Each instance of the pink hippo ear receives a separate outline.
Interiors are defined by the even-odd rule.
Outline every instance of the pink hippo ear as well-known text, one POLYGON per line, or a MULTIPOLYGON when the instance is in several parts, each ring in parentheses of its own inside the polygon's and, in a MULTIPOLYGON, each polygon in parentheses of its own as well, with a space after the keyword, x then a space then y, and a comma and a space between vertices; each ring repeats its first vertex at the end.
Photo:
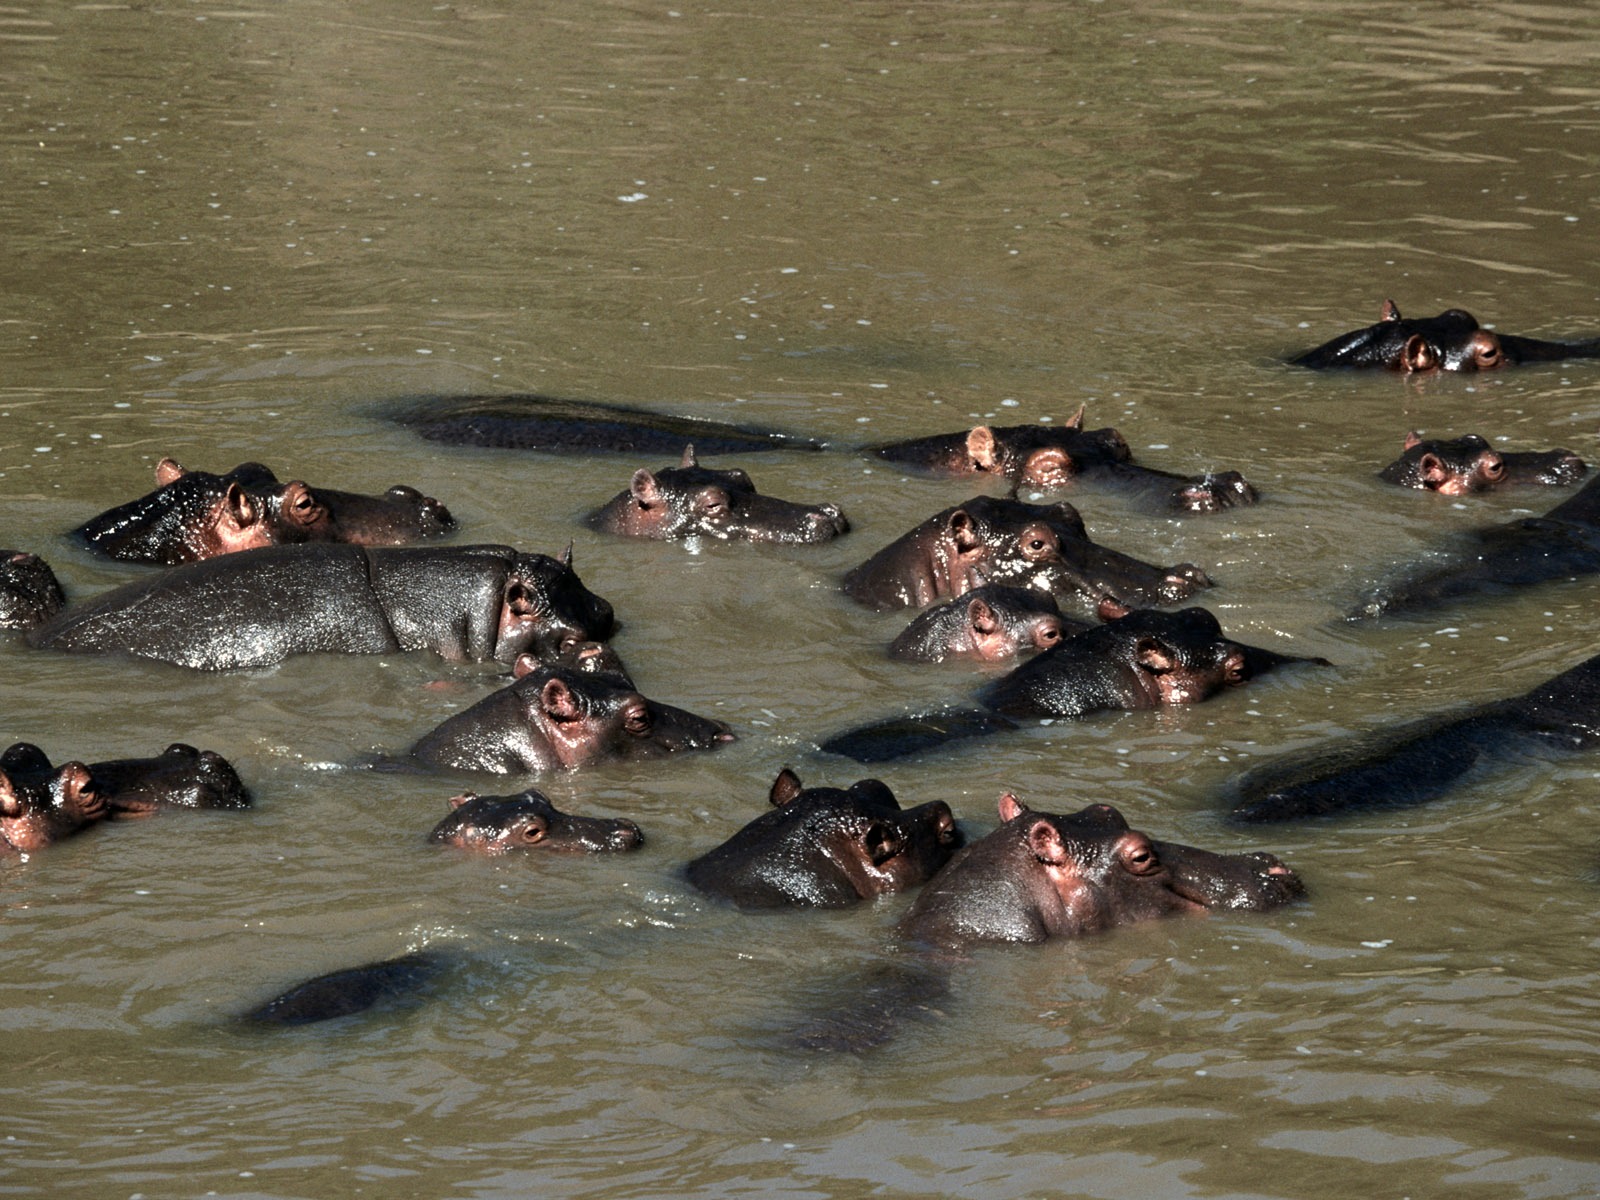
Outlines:
POLYGON ((224 499, 224 510, 227 516, 239 530, 248 529, 259 521, 259 509, 255 502, 237 482, 229 483, 224 499))
POLYGON ((1157 639, 1148 637, 1140 640, 1135 648, 1135 658, 1139 665, 1157 674, 1171 672, 1178 664, 1178 659, 1171 650, 1157 639))
POLYGON ((972 517, 963 509, 956 509, 948 518, 947 531, 958 553, 964 555, 971 555, 983 549, 983 542, 977 533, 972 517))
POLYGON ((800 779, 792 769, 786 766, 780 770, 774 781, 769 794, 769 800, 772 806, 781 807, 793 801, 804 790, 800 779))
POLYGON ((1420 334, 1414 334, 1406 341, 1401 354, 1401 370, 1408 372, 1423 372, 1437 369, 1439 365, 1438 357, 1432 348, 1420 334))
POLYGON ((642 508, 650 508, 661 504, 661 495, 655 476, 648 469, 639 468, 631 478, 629 491, 634 501, 642 508))
POLYGON ((510 614, 519 618, 527 618, 535 615, 539 612, 537 599, 521 580, 513 580, 507 585, 504 596, 504 605, 510 614))
POLYGON ((1002 822, 1008 822, 1028 811, 1027 807, 1012 792, 1005 792, 998 799, 998 810, 1002 822))
POLYGON ((317 498, 309 486, 298 480, 294 480, 285 485, 280 504, 280 510, 285 520, 303 530, 308 530, 326 521, 329 515, 328 510, 317 498))
POLYGON ((994 634, 998 629, 999 621, 990 605, 980 598, 974 598, 969 601, 967 608, 968 623, 975 633, 985 636, 994 634))
POLYGON ((550 678, 541 689, 539 700, 543 711, 554 720, 560 722, 569 722, 582 718, 583 712, 576 698, 565 682, 558 678, 550 678))
POLYGON ((1409 431, 1404 438, 1403 451, 1408 451, 1421 443, 1422 439, 1420 434, 1416 431, 1409 431))
POLYGON ((999 468, 995 437, 992 429, 984 424, 974 428, 967 434, 966 443, 967 454, 973 466, 979 470, 987 472, 994 472, 999 468))
POLYGON ((158 487, 166 486, 189 473, 180 463, 170 457, 165 457, 158 462, 155 471, 155 477, 158 487))
POLYGON ((448 802, 453 809, 457 809, 477 799, 479 795, 474 792, 468 791, 451 797, 448 802))
POLYGON ((1380 322, 1392 322, 1401 320, 1401 313, 1394 301, 1386 298, 1383 302, 1380 312, 1380 322))
POLYGON ((0 817, 15 818, 22 815, 24 808, 22 800, 10 778, 4 772, 0 770, 0 817))
POLYGON ((536 656, 528 653, 524 653, 517 656, 512 665, 512 674, 514 679, 521 679, 534 672, 542 665, 536 656))
POLYGON ((1031 824, 1027 832, 1027 838, 1031 851, 1040 862, 1050 866, 1059 866, 1067 860, 1066 848, 1059 831, 1050 820, 1040 817, 1031 824))
POLYGON ((1436 488, 1450 479, 1450 473, 1438 456, 1432 453, 1426 453, 1418 458, 1417 466, 1420 478, 1426 486, 1436 488))
POLYGON ((1086 404, 1080 404, 1079 409, 1067 421, 1063 423, 1063 428, 1074 430, 1081 430, 1085 419, 1086 408, 1086 404))
POLYGON ((694 468, 698 466, 697 460, 694 447, 692 443, 688 443, 685 447, 680 463, 680 468, 694 468))

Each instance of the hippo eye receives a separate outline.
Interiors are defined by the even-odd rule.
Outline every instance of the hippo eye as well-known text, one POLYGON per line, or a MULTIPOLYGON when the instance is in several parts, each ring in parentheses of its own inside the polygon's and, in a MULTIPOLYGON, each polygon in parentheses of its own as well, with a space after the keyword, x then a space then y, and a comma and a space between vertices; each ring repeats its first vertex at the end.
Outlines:
POLYGON ((1503 477, 1505 473, 1505 463, 1498 455, 1490 455, 1481 460, 1481 469, 1484 477, 1490 480, 1497 480, 1503 477))
POLYGON ((634 706, 630 706, 624 715, 623 724, 624 729, 629 733, 636 736, 647 736, 651 732, 652 726, 651 717, 647 707, 641 704, 634 706))
POLYGON ((1474 348, 1474 358, 1479 368, 1492 368, 1500 365, 1502 358, 1502 352, 1498 343, 1487 339, 1478 340, 1474 348))
POLYGON ((1038 645, 1045 647, 1057 644, 1062 638, 1063 632, 1060 627, 1052 624, 1040 628, 1036 636, 1038 645))
POLYGON ((1121 858, 1122 865, 1132 874, 1142 876, 1153 874, 1161 869, 1161 863, 1151 844, 1146 841, 1139 841, 1127 847, 1123 852, 1121 858))
POLYGON ((697 509, 703 516, 712 517, 718 517, 726 515, 729 508, 728 496, 719 489, 709 489, 702 493, 697 502, 697 509))
POLYGON ((546 837, 546 831, 540 823, 529 823, 521 828, 518 833, 519 839, 522 843, 531 845, 541 842, 546 837))

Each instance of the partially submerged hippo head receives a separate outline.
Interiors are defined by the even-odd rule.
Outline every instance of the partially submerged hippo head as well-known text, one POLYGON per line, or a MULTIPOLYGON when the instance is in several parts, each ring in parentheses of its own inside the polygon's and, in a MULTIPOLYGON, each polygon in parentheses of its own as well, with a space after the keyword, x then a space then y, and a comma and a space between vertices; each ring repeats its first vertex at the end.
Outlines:
POLYGON ((30 553, 0 549, 0 629, 33 629, 61 611, 65 603, 64 594, 52 570, 45 561, 30 553))
POLYGON ((1452 439, 1423 439, 1414 431, 1406 435, 1401 456, 1378 474, 1385 481, 1408 487, 1434 491, 1442 495, 1455 496, 1517 484, 1566 485, 1583 478, 1588 466, 1574 453, 1560 448, 1543 452, 1499 452, 1482 437, 1472 434, 1452 439))
POLYGON ((480 854, 497 855, 513 851, 533 849, 597 853, 633 850, 644 844, 642 833, 634 822, 624 819, 578 817, 558 810, 541 792, 532 789, 510 796, 482 796, 469 792, 451 798, 452 811, 435 826, 428 836, 430 842, 450 845, 480 854))
POLYGON ((573 567, 571 543, 558 560, 542 554, 517 554, 505 579, 494 659, 510 664, 527 651, 547 661, 553 661, 584 642, 604 642, 616 629, 615 613, 609 602, 586 587, 573 567))
MULTIPOLYGON (((107 814, 105 799, 95 786, 88 768, 81 762, 69 762, 38 775, 28 771, 8 768, 0 759, 0 852, 31 853, 63 839, 104 818, 107 814)), ((24 757, 13 762, 31 761, 24 757)))
POLYGON ((586 518, 591 528, 619 535, 659 540, 682 540, 695 537, 762 542, 805 544, 825 542, 849 530, 849 524, 837 506, 830 503, 809 506, 762 495, 743 469, 709 469, 698 464, 692 444, 686 447, 680 465, 653 472, 643 467, 635 472, 628 488, 586 518))
POLYGON ((951 950, 982 941, 1040 942, 1053 937, 1075 937, 1159 917, 1197 914, 1216 909, 1265 911, 1303 895, 1304 886, 1293 871, 1268 854, 1220 855, 1177 844, 1161 843, 1130 827, 1118 810, 1102 803, 1065 816, 1033 811, 1008 793, 999 798, 1001 827, 967 849, 921 892, 898 928, 907 938, 951 950))
POLYGON ((986 583, 961 596, 928 609, 912 620, 890 645, 889 656, 903 661, 940 662, 950 658, 968 658, 983 662, 1000 662, 1057 645, 1067 636, 1088 627, 1063 617, 1053 594, 1036 589, 986 583))
POLYGON ((938 800, 904 811, 888 787, 876 779, 861 780, 847 788, 804 788, 797 774, 785 767, 777 776, 768 795, 773 808, 750 822, 722 845, 689 863, 686 872, 690 882, 703 891, 748 908, 787 906, 840 907, 921 884, 942 867, 961 840, 948 805, 938 800))
MULTIPOLYGON (((232 765, 221 754, 174 742, 159 755, 92 762, 88 766, 94 790, 109 816, 144 815, 163 808, 218 809, 243 809, 251 806, 251 798, 232 765)), ((0 767, 14 779, 24 779, 38 786, 62 770, 52 765, 44 750, 30 743, 15 743, 0 755, 0 767)))

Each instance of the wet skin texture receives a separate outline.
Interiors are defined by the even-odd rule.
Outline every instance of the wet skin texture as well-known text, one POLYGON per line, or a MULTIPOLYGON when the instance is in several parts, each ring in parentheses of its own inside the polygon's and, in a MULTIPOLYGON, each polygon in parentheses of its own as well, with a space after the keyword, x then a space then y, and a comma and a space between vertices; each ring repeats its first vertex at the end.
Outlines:
POLYGON ((1001 827, 965 850, 923 890, 897 928, 907 940, 950 951, 989 941, 1038 943, 1051 938, 1080 936, 1159 917, 1197 914, 1208 910, 1263 911, 1291 901, 1305 892, 1301 880, 1275 857, 1264 854, 1222 855, 1181 845, 1157 842, 1130 827, 1115 807, 1097 804, 1065 817, 1032 811, 1008 794, 1000 800, 1001 827))
POLYGON ((1407 435, 1401 457, 1381 470, 1378 477, 1393 484, 1454 496, 1518 485, 1564 486, 1579 481, 1587 472, 1587 465, 1572 452, 1560 448, 1542 452, 1517 452, 1497 451, 1481 436, 1469 434, 1455 439, 1424 439, 1414 432, 1407 435))
POLYGON ((714 470, 698 465, 693 446, 688 446, 679 465, 652 472, 642 468, 634 473, 629 487, 585 519, 591 528, 612 534, 658 540, 681 540, 698 537, 757 542, 812 544, 828 541, 848 530, 848 522, 836 505, 807 506, 759 494, 744 470, 714 470))
POLYGON ((1471 314, 1455 308, 1430 318, 1404 319, 1392 300, 1385 300, 1378 323, 1340 336, 1291 360, 1292 364, 1316 369, 1339 368, 1378 368, 1404 373, 1471 372, 1525 363, 1600 357, 1600 338, 1564 343, 1496 333, 1482 328, 1471 314))
POLYGON ((1600 481, 1599 477, 1542 517, 1526 518, 1477 530, 1465 536, 1465 545, 1434 566, 1371 590, 1348 615, 1350 620, 1433 610, 1448 602, 1484 593, 1501 592, 1546 581, 1600 573, 1600 481))
POLYGON ((605 674, 591 674, 525 662, 517 666, 525 672, 516 681, 446 721, 417 742, 410 752, 412 760, 427 767, 504 774, 570 769, 606 761, 661 758, 682 751, 713 748, 734 739, 726 725, 648 699, 605 674))
POLYGON ((798 906, 837 908, 922 884, 944 864, 961 841, 949 807, 939 800, 903 811, 889 788, 876 779, 861 780, 847 788, 804 788, 796 775, 787 768, 779 773, 770 792, 771 810, 756 818, 720 846, 687 864, 686 876, 699 890, 747 909, 798 906))
POLYGON ((1027 488, 1049 491, 1070 487, 1081 481, 1101 483, 1147 501, 1156 510, 1171 514, 1202 513, 1257 503, 1257 491, 1235 471, 1187 477, 1135 464, 1122 433, 1114 429, 1083 430, 1083 409, 1060 425, 978 426, 972 429, 868 448, 869 453, 883 460, 950 477, 986 475, 1002 478, 1013 490, 1027 488))
MULTIPOLYGON (((0 760, 0 858, 35 852, 93 825, 109 814, 103 794, 96 789, 88 767, 79 762, 70 762, 44 772, 34 770, 35 763, 20 755, 10 766, 0 760)), ((36 749, 19 743, 26 750, 36 749)))
POLYGON ((65 604, 64 594, 52 570, 45 561, 30 553, 0 549, 0 629, 32 629, 60 612, 65 604))
POLYGON ((863 762, 878 762, 936 748, 951 741, 1016 727, 1011 717, 1077 718, 1101 710, 1134 710, 1198 703, 1280 665, 1298 662, 1326 664, 1325 660, 1293 658, 1226 639, 1213 615, 1198 607, 1173 613, 1136 609, 1073 636, 1016 668, 978 694, 985 711, 960 710, 894 719, 843 733, 823 742, 819 748, 863 762))
POLYGON ((1090 542, 1078 511, 1071 504, 1034 505, 1011 499, 980 496, 934 515, 846 574, 842 587, 854 601, 879 611, 930 604, 937 600, 963 595, 985 582, 1035 587, 1093 606, 1110 597, 1126 604, 1174 604, 1211 585, 1203 571, 1189 563, 1163 569, 1090 542))
POLYGON ((412 488, 398 484, 379 497, 311 487, 298 480, 281 484, 270 469, 258 463, 243 463, 224 475, 187 470, 170 458, 161 460, 156 469, 157 490, 96 516, 71 534, 92 549, 115 559, 171 566, 267 545, 330 542, 377 546, 398 545, 446 534, 456 525, 445 506, 412 488))
POLYGON ((270 666, 293 654, 318 652, 379 653, 427 649, 453 661, 512 661, 526 650, 553 656, 565 644, 608 637, 615 625, 611 605, 585 588, 569 562, 500 546, 376 549, 348 546, 266 547, 183 566, 120 587, 73 608, 28 634, 33 645, 79 653, 123 653, 205 670, 270 666))
MULTIPOLYGON (((94 788, 110 816, 143 815, 165 808, 210 809, 243 809, 251 806, 251 798, 231 764, 221 755, 176 742, 157 756, 118 759, 89 763, 87 768, 94 788)), ((62 769, 53 766, 44 751, 31 743, 16 743, 0 755, 0 770, 39 786, 62 769)))
POLYGON ((478 854, 495 855, 535 849, 562 852, 616 852, 637 849, 644 843, 640 828, 630 820, 580 817, 560 811, 540 792, 531 789, 512 796, 480 796, 469 792, 451 798, 452 811, 437 824, 427 837, 429 842, 449 845, 478 854))
POLYGON ((378 1006, 391 1006, 419 1000, 436 985, 453 964, 453 958, 438 951, 418 951, 395 958, 317 976, 283 992, 240 1018, 245 1024, 257 1026, 299 1026, 355 1015, 378 1006))
POLYGON ((1600 743, 1600 658, 1594 657, 1520 696, 1428 718, 1370 736, 1350 738, 1271 762, 1242 776, 1228 791, 1234 804, 1230 819, 1243 823, 1279 822, 1363 810, 1414 806, 1446 794, 1468 776, 1524 755, 1552 756, 1588 750, 1600 743))
POLYGON ((1022 654, 1051 648, 1064 638, 1090 628, 1086 623, 1067 619, 1061 613, 1053 595, 1036 589, 985 583, 962 596, 930 608, 913 619, 889 647, 889 657, 902 661, 941 662, 952 657, 986 662, 1003 662, 1022 654))
POLYGON ((390 404, 386 416, 426 439, 451 445, 544 451, 676 455, 690 442, 709 454, 730 454, 795 449, 823 449, 821 442, 776 431, 672 416, 626 406, 520 394, 516 395, 411 398, 390 404))

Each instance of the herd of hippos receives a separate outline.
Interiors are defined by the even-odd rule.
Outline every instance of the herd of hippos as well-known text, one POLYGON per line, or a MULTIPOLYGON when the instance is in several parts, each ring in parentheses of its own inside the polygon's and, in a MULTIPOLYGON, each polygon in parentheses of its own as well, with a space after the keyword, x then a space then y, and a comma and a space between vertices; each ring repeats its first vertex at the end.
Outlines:
MULTIPOLYGON (((412 768, 520 775, 713 748, 734 738, 727 725, 642 697, 607 640, 616 622, 610 604, 583 585, 570 560, 493 545, 413 546, 455 529, 446 507, 406 486, 373 497, 283 482, 258 463, 211 475, 162 460, 155 491, 84 522, 72 536, 93 553, 162 568, 69 607, 49 566, 32 553, 0 550, 0 623, 39 650, 139 656, 207 672, 270 666, 298 653, 431 651, 448 660, 509 664, 513 681, 425 734, 392 762, 412 768)), ((1164 611, 1212 585, 1198 566, 1152 566, 1092 541, 1072 504, 1025 504, 1016 494, 1102 481, 1171 516, 1256 504, 1256 490, 1234 471, 1187 478, 1136 464, 1117 430, 1084 430, 1082 412, 1062 423, 976 429, 866 449, 901 467, 952 477, 995 476, 1009 488, 936 513, 843 576, 844 593, 872 610, 921 609, 888 651, 902 661, 1024 661, 963 702, 838 733, 820 749, 865 763, 933 752, 953 740, 1014 728, 1019 720, 1193 704, 1275 668, 1312 663, 1230 640, 1203 607, 1164 611)), ((967 847, 942 800, 904 810, 880 780, 808 789, 788 766, 776 775, 767 812, 685 868, 692 886, 741 907, 834 906, 921 886, 895 931, 924 965, 879 995, 890 1008, 916 1008, 941 991, 942 964, 981 941, 1041 942, 1170 914, 1274 908, 1304 893, 1300 878, 1271 854, 1220 854, 1150 839, 1103 803, 1066 815, 1033 810, 1008 793, 999 800, 1000 827, 967 847)), ((743 470, 702 467, 696 456, 823 446, 789 434, 597 404, 507 395, 410 401, 390 414, 425 439, 458 445, 680 456, 678 466, 636 470, 627 489, 586 518, 591 528, 623 537, 820 543, 849 530, 835 505, 800 506, 758 493, 743 470)), ((1234 821, 1274 822, 1428 801, 1510 750, 1576 751, 1600 742, 1600 655, 1525 693, 1255 768, 1230 785, 1234 821)), ((39 747, 20 742, 0 754, 0 859, 31 855, 104 819, 174 807, 245 808, 250 796, 225 758, 180 743, 151 758, 54 765, 39 747)), ((1349 612, 1352 621, 1466 601, 1472 594, 1600 572, 1600 477, 1541 516, 1481 528, 1427 568, 1374 588, 1349 612)), ((1600 341, 1549 342, 1491 332, 1462 310, 1410 321, 1387 301, 1378 322, 1294 358, 1302 367, 1454 372, 1600 355, 1600 341)), ((594 852, 633 850, 643 839, 635 823, 565 814, 534 789, 509 796, 458 795, 429 840, 489 854, 537 847, 594 852)), ((1451 496, 1517 484, 1572 486, 1588 471, 1570 451, 1503 453, 1476 435, 1425 441, 1412 434, 1382 479, 1451 496)), ((342 1016, 426 987, 446 961, 427 950, 311 979, 246 1014, 253 1023, 298 1024, 342 1016)), ((805 1044, 861 1049, 885 1039, 897 1016, 863 1022, 859 1005, 847 1020, 803 1034, 805 1044)))

